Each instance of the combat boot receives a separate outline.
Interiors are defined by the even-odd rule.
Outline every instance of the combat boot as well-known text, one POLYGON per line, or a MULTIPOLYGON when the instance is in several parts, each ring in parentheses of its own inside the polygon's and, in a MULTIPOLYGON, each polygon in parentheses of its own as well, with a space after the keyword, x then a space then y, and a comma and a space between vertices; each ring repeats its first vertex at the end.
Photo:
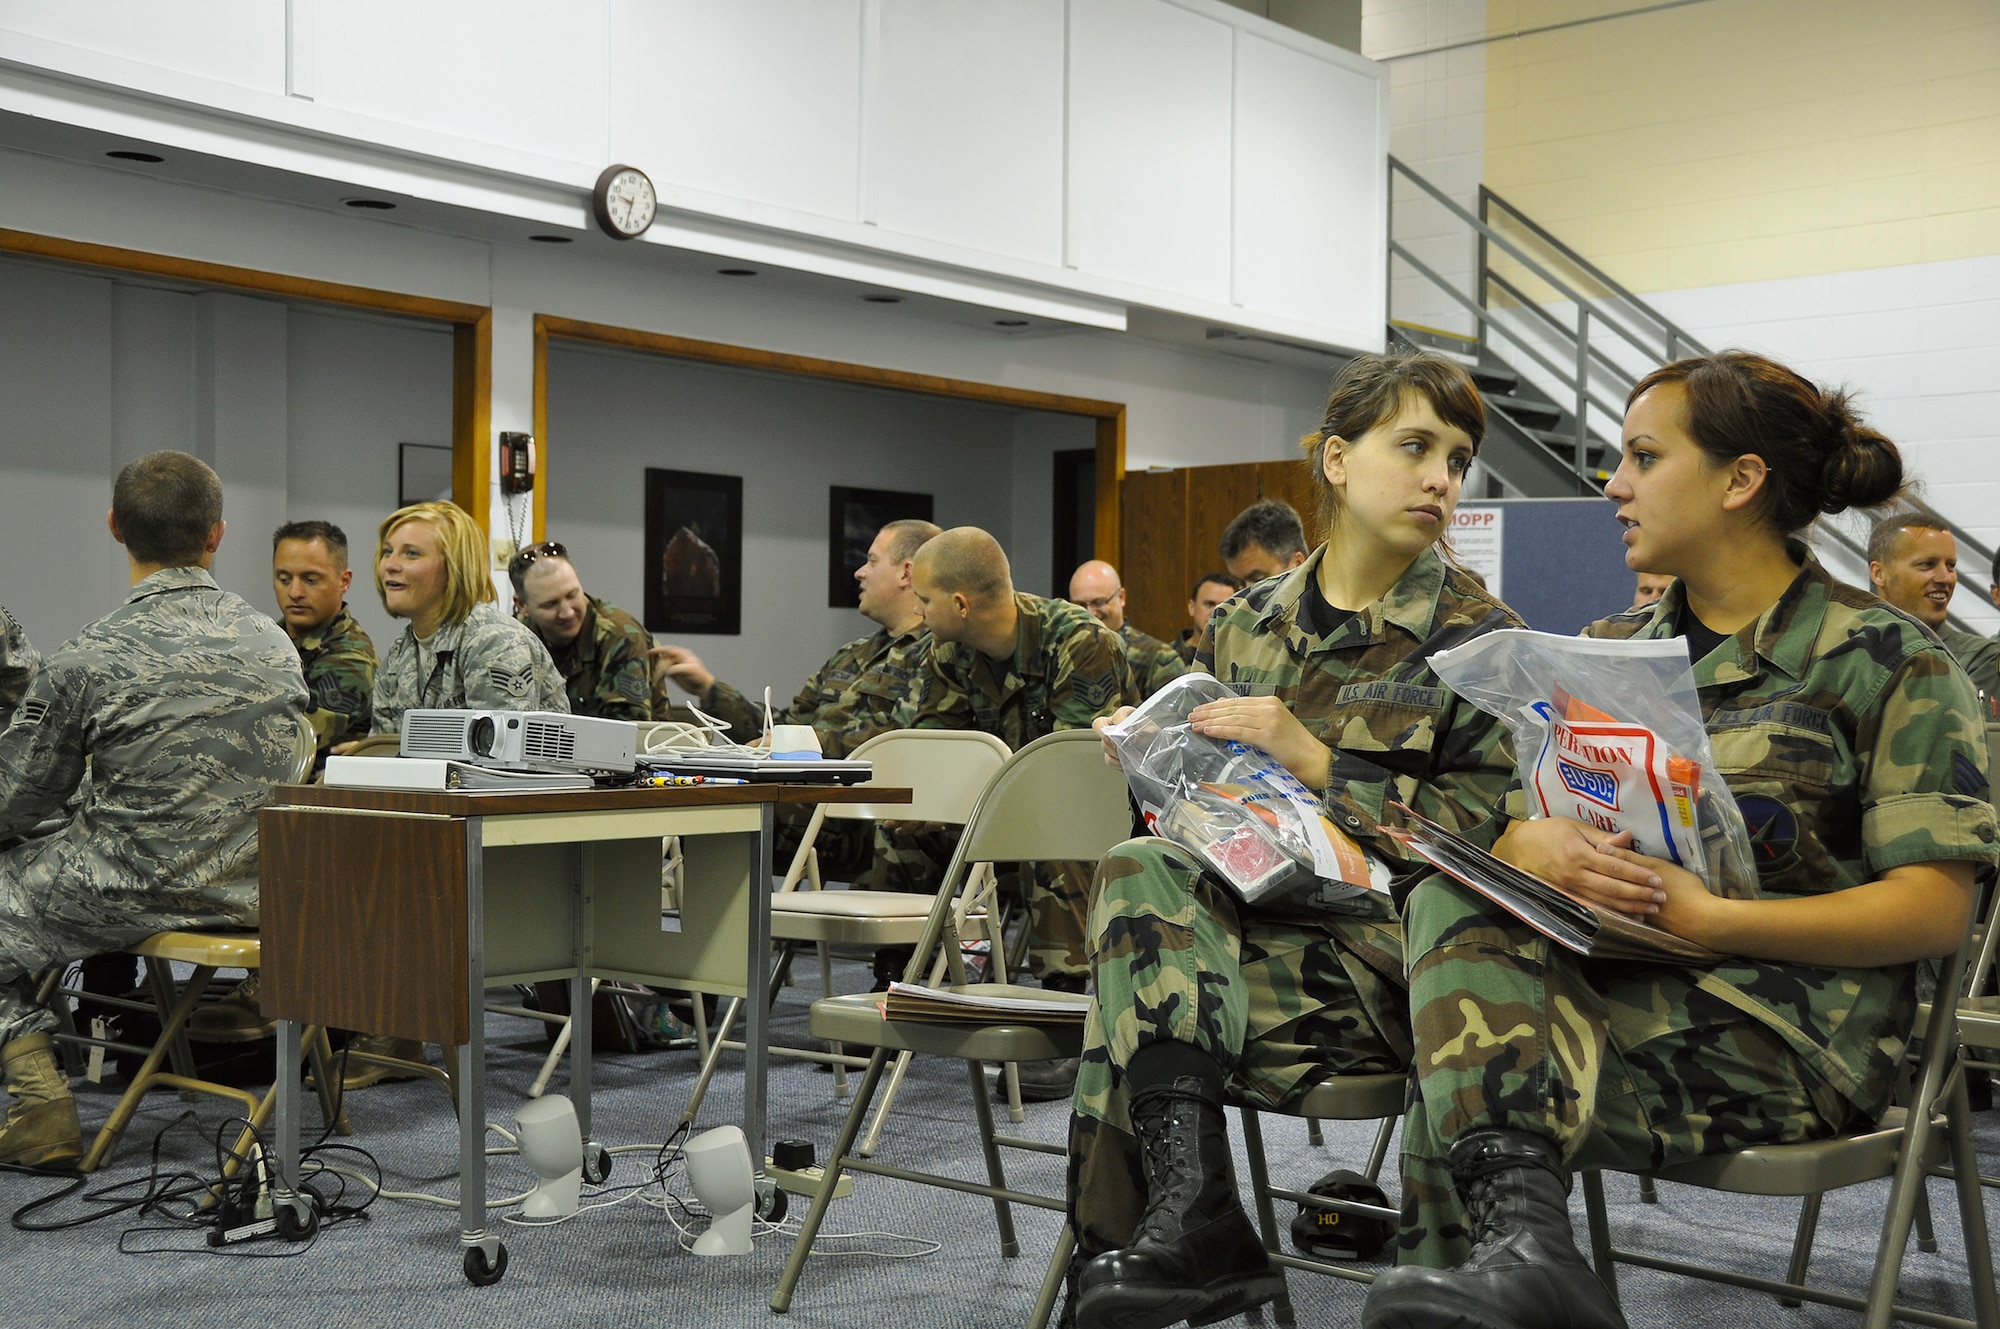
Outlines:
POLYGON ((1197 1326, 1246 1311, 1280 1296, 1284 1285, 1243 1209, 1233 1182, 1220 1090, 1194 1076, 1181 1076, 1164 1085, 1135 1090, 1128 1111, 1142 1151, 1148 1204, 1130 1245, 1093 1258, 1078 1276, 1077 1329, 1160 1329, 1184 1319, 1197 1326))
POLYGON ((1469 1215, 1476 1245, 1466 1262, 1449 1271, 1401 1266, 1384 1273, 1371 1288, 1363 1310, 1363 1329, 1626 1329, 1626 1322, 1612 1296, 1575 1246, 1568 1204, 1569 1174, 1553 1141, 1526 1131, 1491 1129, 1467 1133, 1452 1145, 1447 1163, 1469 1215))
POLYGON ((8 1091, 17 1099, 0 1128, 0 1163, 56 1171, 71 1171, 83 1153, 76 1106, 65 1075, 55 1057, 51 1038, 44 1032, 16 1037, 0 1049, 0 1062, 8 1091))

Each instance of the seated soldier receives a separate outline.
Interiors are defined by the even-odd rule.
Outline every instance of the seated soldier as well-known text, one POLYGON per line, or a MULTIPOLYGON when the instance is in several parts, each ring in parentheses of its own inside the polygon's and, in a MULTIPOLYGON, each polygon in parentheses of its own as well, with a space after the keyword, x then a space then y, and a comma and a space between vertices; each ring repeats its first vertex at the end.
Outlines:
MULTIPOLYGON (((970 526, 946 531, 920 548, 912 564, 912 586, 934 640, 930 661, 900 716, 903 727, 970 728, 994 734, 1015 751, 1054 731, 1088 727, 1093 721, 1137 700, 1121 640, 1077 605, 1014 591, 1006 553, 989 533, 970 526)), ((1021 876, 1029 916, 1030 968, 1044 987, 1083 992, 1091 975, 1085 941, 1089 864, 1043 864, 1021 876)), ((1076 1059, 1020 1066, 1021 1096, 1043 1100, 1068 1097, 1075 1079, 1076 1059)), ((878 827, 878 858, 888 860, 898 849, 878 827)))
POLYGON ((1242 580, 1225 570, 1205 574, 1194 585, 1187 606, 1189 626, 1181 631, 1176 640, 1175 649, 1185 664, 1192 664, 1203 632, 1207 628, 1216 609, 1244 586, 1242 580))
POLYGON ((56 1017, 33 999, 35 970, 127 946, 165 929, 255 924, 257 913, 257 812, 274 786, 291 777, 307 693, 296 652, 277 625, 234 594, 218 589, 208 570, 224 532, 221 485, 211 468, 189 455, 162 451, 129 464, 117 477, 109 520, 112 537, 125 546, 133 590, 125 604, 89 626, 42 664, 16 624, 0 612, 0 852, 0 1064, 16 1102, 0 1131, 0 1164, 68 1169, 82 1153, 76 1108, 48 1035, 56 1017), (66 824, 49 835, 31 835, 38 824, 67 814, 66 824))
MULTIPOLYGON (((861 614, 880 625, 875 632, 842 646, 806 683, 787 709, 773 713, 774 724, 812 724, 827 758, 844 758, 868 739, 896 728, 894 710, 907 696, 928 653, 930 639, 911 588, 910 565, 917 549, 940 531, 929 521, 906 519, 885 524, 871 543, 865 562, 854 571, 861 614)), ((656 672, 693 694, 702 711, 728 723, 736 740, 748 743, 763 732, 763 712, 729 684, 718 679, 691 650, 673 644, 655 647, 656 672)), ((872 835, 864 821, 826 821, 815 844, 824 873, 835 880, 859 880, 873 859, 872 835)), ((788 865, 810 814, 800 805, 780 807, 777 851, 780 862, 788 865)))
POLYGON ((1274 577, 1305 562, 1307 551, 1303 524, 1296 510, 1280 500, 1262 500, 1247 507, 1224 530, 1218 549, 1230 574, 1247 585, 1274 577))
POLYGON ((273 581, 283 626, 298 652, 313 707, 308 714, 317 738, 316 770, 322 769, 331 747, 369 732, 372 690, 378 659, 370 638, 348 611, 343 598, 352 581, 347 539, 341 528, 327 521, 288 522, 273 535, 273 581))
POLYGON ((1093 559, 1080 565, 1070 579, 1069 599, 1080 605, 1119 636, 1126 649, 1133 684, 1140 698, 1147 698, 1185 671, 1185 665, 1174 647, 1139 630, 1125 619, 1126 593, 1115 567, 1106 561, 1093 559))
MULTIPOLYGON (((568 696, 551 656, 535 632, 501 612, 486 564, 487 537, 469 515, 448 501, 409 505, 391 514, 379 527, 375 580, 386 611, 407 622, 378 669, 372 701, 372 734, 398 733, 405 710, 455 708, 569 712, 568 696)), ((348 1045, 350 1051, 415 1063, 425 1060, 422 1046, 415 1041, 367 1033, 348 1045)), ((347 1070, 342 1085, 349 1091, 416 1073, 364 1061, 347 1070)))
POLYGON ((628 613, 584 592, 572 560, 563 544, 546 540, 521 550, 509 563, 508 572, 514 588, 516 617, 532 629, 546 647, 563 678, 571 713, 646 723, 653 717, 648 656, 653 640, 641 623, 628 613))
POLYGON ((1987 702, 1981 715, 1991 720, 2000 701, 2000 641, 1952 627, 1947 618, 1958 579, 1956 539, 1939 519, 1914 511, 1899 511, 1880 518, 1872 530, 1868 548, 1870 581, 1877 595, 1892 606, 1917 619, 1936 634, 1987 702))

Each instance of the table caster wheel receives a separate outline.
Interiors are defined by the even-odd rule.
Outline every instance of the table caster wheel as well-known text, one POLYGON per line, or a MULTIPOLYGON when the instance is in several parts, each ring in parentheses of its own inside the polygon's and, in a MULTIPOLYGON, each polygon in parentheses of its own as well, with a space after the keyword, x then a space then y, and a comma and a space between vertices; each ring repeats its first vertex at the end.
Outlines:
POLYGON ((466 1248, 463 1261, 463 1271, 467 1280, 475 1286, 488 1286, 498 1283, 504 1275, 508 1262, 508 1252, 504 1244, 498 1244, 491 1265, 482 1247, 474 1246, 466 1248))
POLYGON ((787 1192, 767 1178, 759 1176, 756 1180, 756 1192, 755 1213, 759 1220, 772 1225, 782 1223, 787 1215, 789 1204, 787 1192))
POLYGON ((295 1204, 285 1204, 278 1206, 273 1215, 278 1235, 288 1241, 295 1242, 306 1240, 315 1235, 319 1222, 317 1206, 308 1199, 295 1204))
POLYGON ((584 1150, 584 1158, 582 1170, 583 1181, 594 1186, 603 1183, 611 1173, 613 1165, 613 1157, 605 1147, 594 1143, 586 1143, 584 1150))

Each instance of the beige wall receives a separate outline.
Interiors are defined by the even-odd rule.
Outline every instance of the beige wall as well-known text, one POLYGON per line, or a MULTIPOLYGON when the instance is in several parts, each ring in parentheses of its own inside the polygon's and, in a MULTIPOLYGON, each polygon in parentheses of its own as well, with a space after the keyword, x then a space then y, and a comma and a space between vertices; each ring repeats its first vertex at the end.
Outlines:
MULTIPOLYGON (((1485 182, 1635 290, 1662 291, 2000 254, 2000 3, 1988 0, 1708 0, 1682 7, 1491 41, 1486 47, 1485 182)), ((1488 34, 1512 33, 1635 8, 1630 0, 1487 0, 1488 34)))

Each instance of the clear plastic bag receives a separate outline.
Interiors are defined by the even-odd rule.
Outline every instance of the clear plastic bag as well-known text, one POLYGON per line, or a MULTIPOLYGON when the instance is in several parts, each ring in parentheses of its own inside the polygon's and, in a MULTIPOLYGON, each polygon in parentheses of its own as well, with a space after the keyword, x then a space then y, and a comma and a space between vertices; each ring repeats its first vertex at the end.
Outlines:
POLYGON ((1508 724, 1516 743, 1518 771, 1532 816, 1569 816, 1611 831, 1631 831, 1638 852, 1677 863, 1700 876, 1715 895, 1751 899, 1758 891, 1746 824, 1713 760, 1684 639, 1619 640, 1571 637, 1507 628, 1429 657, 1431 668, 1457 694, 1508 724))
POLYGON ((1237 695, 1209 674, 1195 673, 1176 678, 1121 723, 1106 728, 1145 821, 1152 831, 1198 856, 1211 872, 1245 903, 1255 904, 1310 894, 1323 902, 1371 890, 1369 863, 1358 845, 1325 819, 1318 797, 1262 749, 1194 733, 1187 718, 1197 706, 1237 695))

